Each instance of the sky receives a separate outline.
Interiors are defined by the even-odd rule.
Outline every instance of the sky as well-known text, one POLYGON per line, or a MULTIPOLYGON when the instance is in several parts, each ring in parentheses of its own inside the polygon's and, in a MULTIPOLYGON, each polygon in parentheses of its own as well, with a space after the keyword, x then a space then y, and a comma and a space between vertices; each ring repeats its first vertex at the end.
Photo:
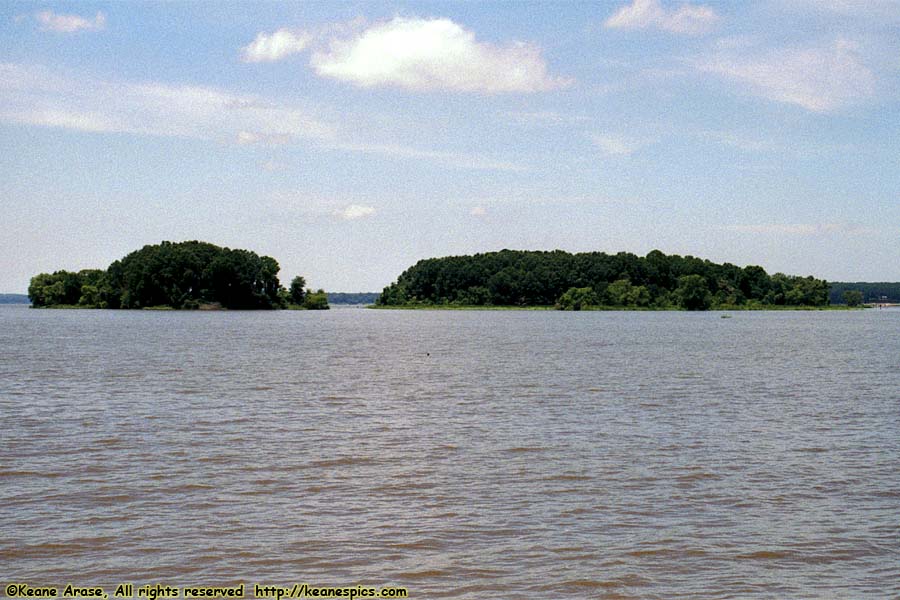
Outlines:
POLYGON ((682 254, 834 281, 900 281, 900 0, 758 0, 749 2, 617 0, 589 2, 53 2, 0 3, 0 292, 24 293, 33 274, 103 267, 146 244, 197 239, 275 257, 283 283, 300 274, 312 287, 335 291, 379 291, 421 258, 513 249, 682 254))

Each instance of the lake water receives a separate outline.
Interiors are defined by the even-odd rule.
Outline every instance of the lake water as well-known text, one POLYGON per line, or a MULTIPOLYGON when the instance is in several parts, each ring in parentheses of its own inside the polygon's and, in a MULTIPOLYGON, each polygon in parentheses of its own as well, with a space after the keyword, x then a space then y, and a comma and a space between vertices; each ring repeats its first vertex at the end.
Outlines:
POLYGON ((814 312, 676 313, 445 312, 336 309, 326 312, 43 311, 0 306, 0 581, 36 584, 285 584, 403 586, 412 598, 886 598, 900 596, 900 310, 814 312))

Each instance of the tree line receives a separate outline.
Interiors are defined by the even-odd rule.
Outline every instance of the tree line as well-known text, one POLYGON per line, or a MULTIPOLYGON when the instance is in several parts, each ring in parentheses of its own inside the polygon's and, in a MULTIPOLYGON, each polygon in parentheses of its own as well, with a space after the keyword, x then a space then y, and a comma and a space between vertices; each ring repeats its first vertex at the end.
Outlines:
POLYGON ((398 280, 384 289, 376 304, 386 306, 421 305, 528 306, 554 306, 561 309, 577 310, 591 306, 633 308, 705 310, 712 308, 780 306, 823 306, 829 304, 829 287, 826 281, 810 277, 791 276, 780 273, 770 275, 760 266, 740 267, 729 263, 719 264, 691 256, 667 255, 656 249, 644 257, 624 252, 613 254, 595 252, 574 254, 562 251, 503 251, 422 260, 401 274, 398 280))
POLYGON ((900 303, 900 282, 836 282, 831 284, 830 299, 831 304, 839 304, 843 303, 848 305, 883 302, 894 303, 900 303))
POLYGON ((328 292, 327 294, 329 303, 334 304, 363 305, 367 305, 374 304, 377 300, 379 294, 375 292, 355 292, 351 293, 345 292, 328 292))
POLYGON ((34 307, 59 306, 78 306, 88 308, 115 308, 132 309, 163 306, 178 309, 194 309, 206 306, 234 309, 269 309, 296 306, 314 309, 328 308, 327 299, 323 290, 314 291, 305 289, 305 279, 296 276, 287 290, 278 280, 279 265, 272 257, 258 255, 250 250, 223 248, 206 242, 190 241, 177 243, 165 241, 159 244, 145 246, 112 263, 106 270, 90 269, 73 272, 64 270, 36 275, 31 279, 28 295, 34 307))

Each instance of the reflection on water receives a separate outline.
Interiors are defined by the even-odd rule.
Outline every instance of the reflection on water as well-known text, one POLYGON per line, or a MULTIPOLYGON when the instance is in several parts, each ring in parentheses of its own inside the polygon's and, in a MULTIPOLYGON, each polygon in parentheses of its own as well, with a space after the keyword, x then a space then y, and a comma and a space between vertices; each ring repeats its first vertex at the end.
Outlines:
POLYGON ((813 313, 736 313, 726 321, 714 313, 411 312, 356 310, 256 313, 45 311, 0 306, 0 563, 5 581, 106 586, 117 582, 224 585, 240 582, 401 585, 415 598, 842 597, 900 595, 900 311, 813 313))

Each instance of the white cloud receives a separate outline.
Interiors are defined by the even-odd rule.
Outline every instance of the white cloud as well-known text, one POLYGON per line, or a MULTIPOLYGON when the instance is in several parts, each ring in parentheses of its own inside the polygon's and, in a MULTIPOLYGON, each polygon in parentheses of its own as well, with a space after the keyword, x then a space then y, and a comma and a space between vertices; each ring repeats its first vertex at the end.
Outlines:
POLYGON ((241 131, 237 133, 236 142, 240 145, 252 145, 257 143, 261 140, 261 136, 257 133, 244 131, 241 131))
POLYGON ((356 204, 352 204, 340 210, 336 210, 332 213, 338 217, 345 220, 353 220, 371 216, 376 212, 374 207, 356 204))
POLYGON ((461 154, 457 153, 423 149, 393 144, 342 142, 333 145, 334 148, 370 154, 377 154, 412 159, 422 159, 454 167, 478 170, 492 170, 518 172, 528 171, 527 167, 511 162, 498 160, 474 154, 461 154))
POLYGON ((242 48, 242 61, 247 62, 271 62, 280 60, 290 55, 303 51, 312 41, 312 36, 308 33, 281 28, 271 33, 259 32, 253 42, 242 48))
POLYGON ((280 162, 273 160, 268 160, 260 163, 260 167, 267 172, 272 173, 284 170, 286 168, 284 164, 280 162))
POLYGON ((286 134, 269 133, 269 134, 259 132, 247 131, 242 130, 237 133, 236 142, 240 145, 266 145, 271 146, 288 144, 291 140, 291 136, 286 134))
POLYGON ((470 214, 473 216, 479 217, 486 216, 487 211, 484 207, 480 206, 476 206, 471 209, 470 214))
POLYGON ((660 4, 659 0, 633 0, 631 4, 622 7, 607 19, 604 24, 606 28, 639 29, 648 29, 653 28, 686 35, 698 35, 710 31, 720 18, 711 7, 686 3, 681 5, 676 9, 667 10, 660 4))
POLYGON ((855 45, 844 40, 839 40, 829 47, 800 49, 794 48, 772 51, 753 57, 745 54, 721 53, 709 59, 698 61, 695 65, 700 71, 714 74, 743 84, 756 94, 775 101, 797 105, 812 112, 831 112, 873 96, 875 91, 875 77, 858 56, 855 45))
POLYGON ((602 153, 608 156, 629 156, 646 144, 637 140, 631 139, 616 135, 602 134, 591 134, 589 137, 602 153))
POLYGON ((725 226, 726 230, 739 233, 770 235, 809 236, 832 234, 865 235, 873 233, 873 229, 856 225, 843 223, 813 223, 811 224, 773 224, 751 225, 735 225, 725 226))
POLYGON ((41 31, 50 31, 64 33, 71 33, 81 31, 96 31, 105 29, 106 20, 105 16, 102 12, 98 11, 92 19, 85 18, 77 15, 59 14, 49 10, 46 10, 35 13, 35 18, 39 25, 41 31))
POLYGON ((397 18, 390 21, 376 24, 348 39, 332 39, 328 49, 313 53, 311 64, 319 75, 345 81, 361 87, 395 86, 414 91, 446 90, 460 92, 503 93, 544 91, 569 85, 572 81, 548 76, 545 60, 536 46, 518 42, 504 47, 477 41, 474 34, 448 19, 397 18))
POLYGON ((745 135, 724 131, 702 131, 697 133, 698 137, 747 152, 765 153, 780 152, 785 151, 784 147, 767 140, 745 136, 745 135))
POLYGON ((526 125, 535 124, 543 124, 552 125, 581 123, 591 121, 590 117, 583 115, 575 115, 565 114, 553 111, 504 111, 501 115, 518 123, 526 125))
POLYGON ((212 87, 120 82, 89 78, 34 66, 0 62, 0 122, 62 128, 80 131, 191 138, 247 145, 258 144, 271 146, 305 141, 327 149, 379 155, 464 169, 524 171, 520 165, 479 155, 425 149, 401 145, 360 140, 354 128, 322 120, 304 108, 275 103, 258 96, 232 93, 212 87))
POLYGON ((640 200, 624 197, 618 198, 595 195, 548 195, 532 194, 528 192, 508 190, 501 195, 495 196, 479 196, 456 199, 467 206, 473 206, 477 208, 469 210, 471 215, 479 208, 483 208, 486 215, 492 206, 513 205, 556 206, 633 205, 642 204, 640 200))
POLYGON ((254 96, 233 94, 212 87, 107 81, 62 73, 38 67, 0 63, 0 117, 2 121, 96 132, 108 132, 218 140, 227 139, 240 139, 240 132, 244 132, 244 142, 248 136, 288 136, 318 140, 330 140, 336 136, 336 128, 317 119, 300 108, 275 104, 254 96))
POLYGON ((781 4, 788 8, 794 8, 807 14, 811 11, 819 11, 830 12, 842 18, 870 20, 881 25, 888 23, 897 23, 900 19, 900 4, 895 0, 790 0, 781 4))

